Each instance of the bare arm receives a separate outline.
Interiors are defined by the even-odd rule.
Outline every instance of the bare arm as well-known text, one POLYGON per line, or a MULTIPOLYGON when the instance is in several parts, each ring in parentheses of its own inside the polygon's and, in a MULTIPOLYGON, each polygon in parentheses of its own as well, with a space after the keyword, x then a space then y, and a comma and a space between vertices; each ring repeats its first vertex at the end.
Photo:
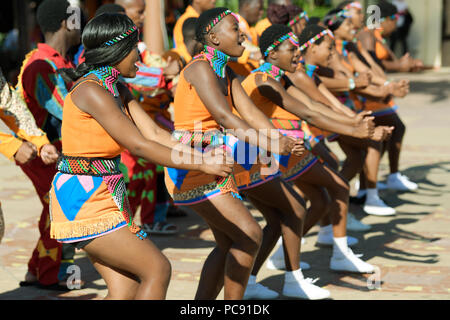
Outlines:
POLYGON ((268 80, 260 84, 257 82, 260 93, 278 105, 302 119, 322 129, 341 134, 362 138, 367 138, 372 136, 373 132, 373 123, 369 123, 374 119, 369 118, 363 123, 362 123, 357 127, 347 125, 337 122, 333 119, 326 116, 309 108, 286 92, 286 90, 276 81, 270 78, 268 80))
POLYGON ((101 125, 112 138, 127 149, 134 155, 144 158, 149 161, 165 166, 170 167, 189 170, 200 170, 209 173, 225 176, 230 172, 229 167, 222 165, 208 165, 204 162, 189 161, 179 162, 172 158, 172 149, 162 145, 155 141, 146 139, 132 122, 122 111, 117 104, 113 97, 97 84, 89 83, 83 83, 80 88, 72 94, 72 98, 77 107, 89 114, 101 125))
POLYGON ((145 10, 145 18, 143 34, 145 44, 149 51, 160 55, 164 55, 164 42, 162 29, 161 24, 161 0, 145 0, 146 7, 145 10))

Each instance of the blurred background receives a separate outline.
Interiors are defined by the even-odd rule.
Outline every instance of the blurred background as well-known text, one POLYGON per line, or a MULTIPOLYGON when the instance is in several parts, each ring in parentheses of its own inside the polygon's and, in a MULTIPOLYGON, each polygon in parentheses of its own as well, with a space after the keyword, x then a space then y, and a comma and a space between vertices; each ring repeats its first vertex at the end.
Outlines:
MULTIPOLYGON (((420 59, 426 64, 438 68, 444 66, 450 66, 450 0, 404 0, 408 7, 412 18, 411 28, 407 38, 409 50, 413 57, 420 59)), ((25 54, 35 47, 37 43, 43 40, 42 35, 35 21, 35 10, 42 0, 3 0, 0 15, 0 66, 12 84, 16 84, 18 71, 25 54)), ((184 11, 188 4, 188 0, 163 0, 165 7, 165 19, 169 46, 171 44, 172 29, 177 19, 184 11)), ((302 7, 308 12, 309 16, 317 16, 322 17, 335 5, 341 0, 293 0, 293 3, 302 7)), ((73 6, 79 6, 89 20, 93 16, 97 8, 103 4, 114 2, 113 0, 69 0, 73 6)), ((225 6, 237 12, 238 6, 238 0, 216 0, 216 6, 225 6)), ((376 2, 371 0, 361 0, 365 7, 376 2)), ((267 0, 263 1, 267 8, 267 0)))

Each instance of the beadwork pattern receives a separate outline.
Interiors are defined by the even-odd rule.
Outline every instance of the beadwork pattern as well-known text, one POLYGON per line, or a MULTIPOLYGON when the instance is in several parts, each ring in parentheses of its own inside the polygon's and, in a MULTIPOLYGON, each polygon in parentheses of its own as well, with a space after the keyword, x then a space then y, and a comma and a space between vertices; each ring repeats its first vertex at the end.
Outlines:
POLYGON ((268 62, 266 62, 258 68, 252 71, 252 73, 257 72, 263 72, 268 74, 275 79, 275 80, 280 81, 282 77, 283 77, 285 73, 284 70, 283 70, 272 64, 268 62))
POLYGON ((84 76, 85 77, 86 77, 91 74, 94 74, 101 82, 101 83, 105 89, 111 93, 114 97, 118 97, 119 95, 117 87, 117 83, 119 78, 120 72, 116 69, 110 66, 106 66, 102 67, 99 67, 94 70, 91 71, 84 76))
POLYGON ((300 47, 300 51, 304 51, 307 48, 326 35, 329 35, 333 40, 334 38, 334 34, 328 29, 326 29, 324 30, 306 42, 301 46, 300 47))
POLYGON ((225 10, 227 11, 222 12, 219 16, 212 20, 211 23, 206 26, 205 31, 207 33, 218 23, 224 18, 229 15, 231 14, 232 15, 236 18, 237 21, 239 21, 239 19, 236 14, 229 10, 225 10))
POLYGON ((307 21, 309 21, 309 18, 306 11, 304 11, 298 15, 292 19, 292 20, 288 22, 288 26, 291 27, 304 18, 307 21))
POLYGON ((203 56, 207 59, 215 73, 221 78, 225 78, 225 71, 227 63, 231 61, 237 61, 237 58, 231 57, 228 55, 214 48, 205 45, 204 47, 204 51, 200 54, 194 57, 194 59, 196 59, 203 56))
POLYGON ((264 53, 264 56, 268 57, 269 52, 276 48, 278 46, 283 42, 286 40, 288 40, 294 45, 298 47, 299 45, 298 39, 296 35, 292 32, 288 32, 290 33, 284 35, 278 39, 269 46, 264 53))
POLYGON ((120 35, 104 43, 104 46, 111 46, 115 44, 124 39, 130 35, 134 32, 138 30, 137 27, 138 26, 133 26, 128 30, 120 35))

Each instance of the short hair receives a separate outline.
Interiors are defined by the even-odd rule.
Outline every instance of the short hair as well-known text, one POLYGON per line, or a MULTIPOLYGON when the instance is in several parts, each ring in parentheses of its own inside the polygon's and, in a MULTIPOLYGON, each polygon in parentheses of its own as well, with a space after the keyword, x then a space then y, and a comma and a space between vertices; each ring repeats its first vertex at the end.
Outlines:
POLYGON ((99 14, 108 13, 120 13, 125 14, 126 12, 125 8, 118 4, 114 3, 107 3, 102 5, 96 10, 95 15, 95 17, 101 15, 99 14))
POLYGON ((292 29, 285 25, 277 24, 273 24, 262 33, 260 38, 259 40, 259 44, 260 50, 263 56, 264 56, 265 51, 276 41, 283 36, 293 31, 292 30, 292 29))
POLYGON ((318 25, 320 23, 321 19, 320 17, 314 16, 315 17, 310 17, 307 23, 307 25, 318 25))
POLYGON ((208 10, 204 12, 198 17, 195 32, 196 36, 196 40, 203 44, 205 44, 205 37, 207 34, 206 30, 207 26, 211 24, 213 20, 217 18, 219 15, 228 10, 227 8, 221 7, 217 7, 208 10))
POLYGON ((182 26, 182 32, 184 40, 190 40, 195 39, 196 35, 196 32, 197 18, 192 17, 185 20, 182 26))
POLYGON ((42 32, 45 33, 49 32, 53 33, 57 31, 61 28, 61 22, 68 19, 70 15, 68 11, 70 4, 67 0, 44 0, 39 6, 37 10, 36 16, 37 22, 42 32))
MULTIPOLYGON (((302 46, 317 35, 324 31, 326 29, 316 24, 310 24, 312 25, 307 25, 300 35, 299 36, 299 45, 302 46)), ((320 38, 314 42, 314 44, 319 45, 323 42, 324 37, 320 38)), ((308 48, 305 48, 302 53, 306 52, 308 48)))
POLYGON ((394 15, 398 13, 396 6, 386 1, 379 1, 377 5, 380 9, 380 18, 385 18, 394 15))

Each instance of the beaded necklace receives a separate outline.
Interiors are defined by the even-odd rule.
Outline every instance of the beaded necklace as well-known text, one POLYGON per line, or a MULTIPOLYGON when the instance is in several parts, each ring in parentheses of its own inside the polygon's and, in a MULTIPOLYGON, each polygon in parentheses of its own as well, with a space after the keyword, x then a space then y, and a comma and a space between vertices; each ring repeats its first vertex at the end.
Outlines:
POLYGON ((193 58, 196 59, 203 56, 207 59, 215 73, 221 78, 225 78, 225 71, 227 63, 231 61, 237 61, 237 58, 232 57, 214 48, 204 45, 204 51, 200 54, 193 58))
POLYGON ((284 76, 285 72, 285 71, 274 65, 268 62, 266 62, 258 68, 252 71, 252 73, 259 72, 263 72, 268 74, 275 79, 275 80, 280 81, 283 76, 284 76))
POLYGON ((304 63, 304 66, 306 74, 312 79, 315 74, 315 73, 319 67, 318 66, 304 63))
POLYGON ((99 67, 91 71, 84 76, 85 77, 86 77, 91 74, 94 74, 101 82, 101 83, 105 89, 111 93, 114 97, 118 97, 119 95, 117 87, 117 83, 119 78, 120 72, 116 69, 110 66, 102 66, 104 67, 99 67))

